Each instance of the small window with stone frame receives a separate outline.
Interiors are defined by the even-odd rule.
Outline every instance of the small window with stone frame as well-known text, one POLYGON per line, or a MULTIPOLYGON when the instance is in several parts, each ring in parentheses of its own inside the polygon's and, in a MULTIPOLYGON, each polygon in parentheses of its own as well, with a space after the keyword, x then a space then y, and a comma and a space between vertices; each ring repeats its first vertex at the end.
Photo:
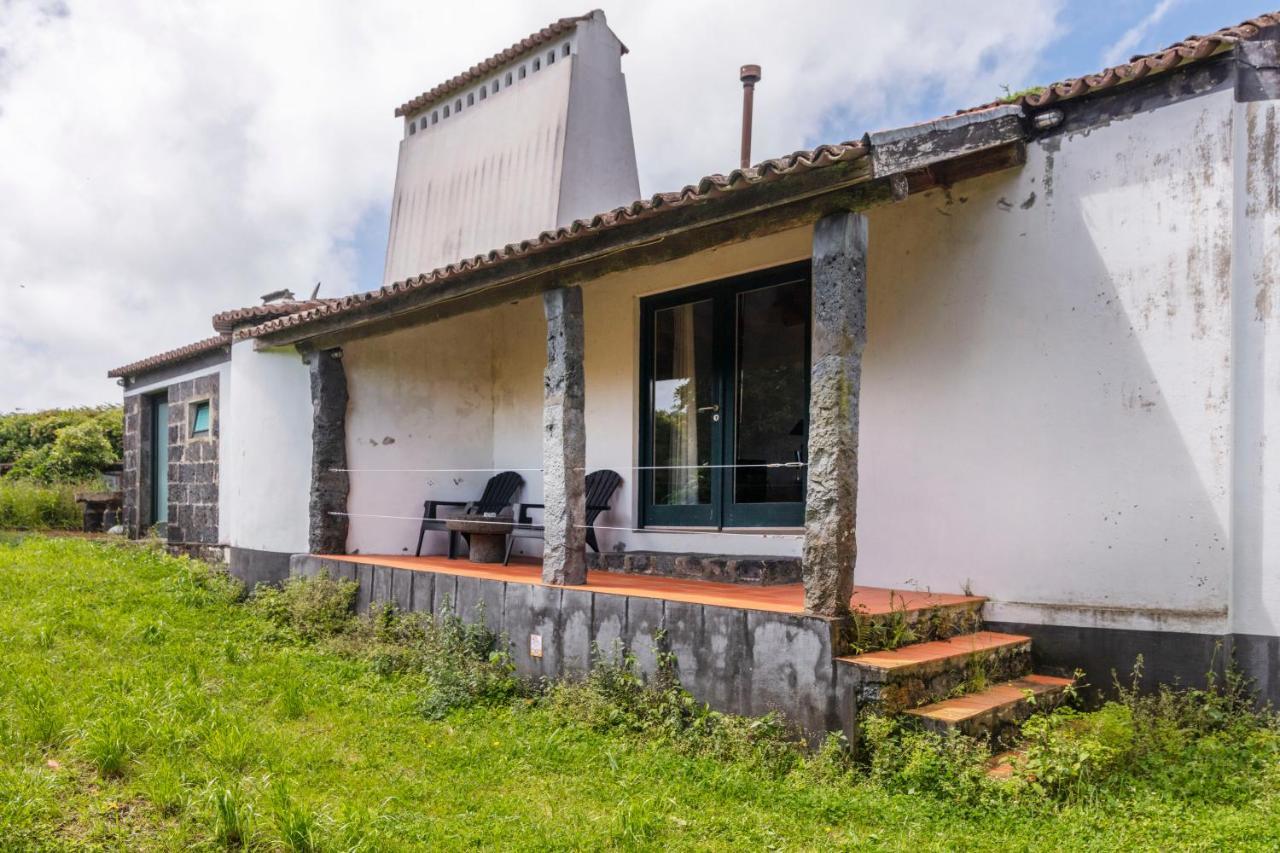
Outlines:
POLYGON ((194 438, 209 436, 211 429, 211 403, 208 399, 190 403, 190 436, 194 438))

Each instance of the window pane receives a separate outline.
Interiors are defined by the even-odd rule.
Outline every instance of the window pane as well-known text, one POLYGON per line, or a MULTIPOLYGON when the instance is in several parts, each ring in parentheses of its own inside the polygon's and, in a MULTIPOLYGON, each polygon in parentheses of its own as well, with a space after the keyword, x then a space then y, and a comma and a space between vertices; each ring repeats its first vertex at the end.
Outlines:
POLYGON ((192 425, 192 434, 208 432, 210 428, 210 408, 209 403, 200 403, 195 406, 193 414, 192 425))
MULTIPOLYGON (((807 368, 806 349, 809 288, 804 280, 741 293, 737 298, 736 334, 737 338, 735 461, 739 467, 805 461, 807 434, 807 368)), ((805 469, 801 467, 784 468, 740 467, 734 473, 734 499, 737 503, 796 502, 804 500, 805 469)))
POLYGON ((653 409, 652 413, 654 505, 705 505, 711 502, 711 468, 703 467, 711 463, 713 418, 717 416, 711 349, 714 315, 712 300, 705 300, 656 311, 654 317, 653 409))

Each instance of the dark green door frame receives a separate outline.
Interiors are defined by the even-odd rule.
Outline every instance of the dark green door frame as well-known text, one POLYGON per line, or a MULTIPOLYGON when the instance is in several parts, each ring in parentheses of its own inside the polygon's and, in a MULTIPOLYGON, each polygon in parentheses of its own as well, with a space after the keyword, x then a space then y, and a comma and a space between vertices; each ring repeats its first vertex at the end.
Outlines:
MULTIPOLYGON (((805 285, 803 377, 804 387, 804 411, 798 429, 807 432, 807 420, 810 330, 809 303, 810 262, 805 261, 645 298, 641 303, 640 438, 641 526, 738 527, 802 527, 804 512, 803 488, 805 468, 784 469, 798 476, 798 501, 739 502, 735 499, 736 479, 744 469, 729 467, 735 464, 738 423, 737 363, 742 342, 737 339, 737 316, 739 296, 760 289, 801 282, 805 285), (707 477, 710 483, 710 500, 706 503, 678 505, 655 503, 655 467, 666 463, 654 457, 655 342, 656 314, 668 309, 709 299, 713 313, 709 393, 713 395, 719 418, 712 422, 707 477)), ((789 462, 793 459, 770 459, 766 462, 789 462)), ((699 405, 713 401, 698 399, 699 405)))

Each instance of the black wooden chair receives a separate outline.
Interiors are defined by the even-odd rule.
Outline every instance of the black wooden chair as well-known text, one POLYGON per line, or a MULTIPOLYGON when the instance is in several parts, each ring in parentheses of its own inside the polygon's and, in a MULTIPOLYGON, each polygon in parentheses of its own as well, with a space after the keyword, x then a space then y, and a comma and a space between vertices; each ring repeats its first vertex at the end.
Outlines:
POLYGON ((517 472, 507 471, 494 476, 488 481, 480 499, 472 502, 431 500, 424 501, 424 512, 415 554, 420 557, 425 533, 429 531, 447 531, 449 535, 449 559, 456 557, 456 532, 447 530, 446 524, 449 519, 461 516, 495 516, 511 506, 517 493, 525 482, 517 472), (440 516, 439 511, 443 507, 461 508, 461 512, 440 516))
MULTIPOLYGON (((622 476, 611 470, 603 469, 589 473, 586 478, 586 541, 593 551, 599 553, 599 548, 593 524, 601 513, 609 510, 612 497, 622 482, 622 476)), ((530 508, 545 509, 545 504, 537 503, 517 504, 515 515, 515 525, 508 541, 504 565, 508 564, 516 538, 545 539, 545 529, 544 525, 534 525, 529 513, 530 508)))

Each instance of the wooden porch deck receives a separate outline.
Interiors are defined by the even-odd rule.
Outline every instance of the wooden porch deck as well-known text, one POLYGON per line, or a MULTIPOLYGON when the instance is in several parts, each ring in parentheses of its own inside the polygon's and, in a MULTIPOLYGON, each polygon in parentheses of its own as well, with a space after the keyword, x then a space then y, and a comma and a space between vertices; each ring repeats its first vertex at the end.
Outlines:
MULTIPOLYGON (((634 574, 626 574, 591 570, 585 588, 593 592, 787 614, 803 614, 803 587, 799 583, 762 586, 634 574)), ((336 555, 316 554, 318 558, 355 563, 542 586, 541 562, 529 559, 513 558, 511 565, 475 564, 464 558, 452 560, 444 556, 356 555, 336 555)), ((856 611, 868 615, 884 614, 896 610, 921 610, 934 607, 973 604, 983 601, 981 597, 862 586, 856 586, 850 604, 856 611)))

